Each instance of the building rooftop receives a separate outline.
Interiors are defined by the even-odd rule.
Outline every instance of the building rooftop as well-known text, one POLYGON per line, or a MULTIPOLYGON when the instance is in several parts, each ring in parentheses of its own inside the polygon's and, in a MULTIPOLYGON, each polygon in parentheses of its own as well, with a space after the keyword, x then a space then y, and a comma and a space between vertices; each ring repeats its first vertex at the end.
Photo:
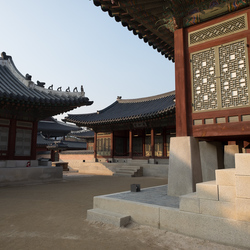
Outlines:
POLYGON ((84 126, 89 127, 97 125, 103 125, 113 123, 138 122, 163 117, 170 113, 174 113, 175 109, 175 91, 155 96, 144 98, 124 100, 120 97, 112 104, 106 108, 95 113, 85 114, 69 114, 65 119, 66 121, 74 123, 80 126, 84 126))
POLYGON ((249 6, 249 1, 237 1, 236 5, 234 1, 216 0, 217 1, 206 0, 199 1, 189 0, 139 0, 135 1, 125 0, 121 1, 113 0, 93 0, 94 4, 102 9, 102 11, 107 12, 109 16, 114 18, 117 22, 121 22, 122 26, 126 27, 130 31, 155 49, 160 53, 170 60, 174 61, 174 33, 176 29, 187 27, 203 22, 218 16, 224 15, 230 12, 249 6))
POLYGON ((83 86, 79 92, 75 87, 71 93, 69 87, 66 91, 62 91, 60 87, 53 91, 53 84, 47 89, 44 87, 45 83, 37 81, 36 85, 31 79, 32 77, 27 73, 25 77, 18 71, 13 62, 11 56, 7 56, 5 52, 2 52, 0 60, 0 82, 1 86, 0 91, 0 99, 3 109, 1 112, 6 118, 10 118, 14 116, 18 119, 29 120, 29 119, 36 120, 40 120, 44 118, 66 112, 78 107, 86 105, 91 105, 93 102, 88 99, 85 95, 83 88, 83 86))

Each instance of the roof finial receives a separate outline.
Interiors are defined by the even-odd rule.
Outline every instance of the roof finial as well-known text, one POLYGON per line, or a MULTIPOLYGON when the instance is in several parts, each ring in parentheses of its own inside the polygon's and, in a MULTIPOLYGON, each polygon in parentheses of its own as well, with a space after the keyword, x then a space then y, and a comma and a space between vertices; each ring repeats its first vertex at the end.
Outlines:
POLYGON ((31 81, 32 77, 32 76, 27 73, 25 76, 26 80, 27 80, 31 81))
POLYGON ((37 81, 37 85, 40 87, 44 88, 45 82, 43 82, 37 81))
POLYGON ((66 90, 66 92, 70 92, 70 88, 69 86, 66 90))
POLYGON ((10 56, 8 56, 4 51, 3 53, 2 51, 1 56, 4 60, 7 60, 12 57, 10 56))

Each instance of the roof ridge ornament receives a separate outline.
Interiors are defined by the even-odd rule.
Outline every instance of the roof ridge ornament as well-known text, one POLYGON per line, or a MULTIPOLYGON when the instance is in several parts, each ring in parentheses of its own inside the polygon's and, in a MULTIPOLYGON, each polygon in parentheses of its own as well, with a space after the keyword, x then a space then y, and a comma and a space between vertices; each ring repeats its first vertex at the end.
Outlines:
POLYGON ((25 78, 26 80, 31 81, 32 77, 32 76, 27 73, 25 76, 25 78))
POLYGON ((45 82, 43 82, 37 81, 37 86, 44 88, 45 82))
POLYGON ((2 52, 1 55, 2 59, 7 60, 10 58, 10 59, 13 58, 5 53, 7 52, 2 52))

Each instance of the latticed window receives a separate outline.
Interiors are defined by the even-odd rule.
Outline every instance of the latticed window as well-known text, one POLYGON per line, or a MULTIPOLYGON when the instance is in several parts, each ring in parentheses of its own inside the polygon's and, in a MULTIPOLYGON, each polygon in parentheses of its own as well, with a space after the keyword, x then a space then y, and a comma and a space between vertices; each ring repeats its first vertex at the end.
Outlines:
POLYGON ((246 45, 246 39, 240 40, 218 46, 205 50, 196 52, 191 54, 192 83, 193 111, 200 111, 213 110, 245 106, 249 105, 249 99, 248 94, 249 90, 248 75, 248 63, 246 45))
POLYGON ((15 155, 18 156, 29 156, 31 153, 31 146, 32 134, 32 130, 26 129, 17 129, 16 132, 16 136, 15 151, 15 155))
POLYGON ((5 127, 0 127, 0 151, 7 151, 8 149, 8 142, 9 128, 5 127))
MULTIPOLYGON (((100 155, 109 156, 111 153, 111 138, 109 137, 105 137, 101 138, 97 138, 97 154, 100 155)), ((109 135, 111 134, 106 134, 109 135)))

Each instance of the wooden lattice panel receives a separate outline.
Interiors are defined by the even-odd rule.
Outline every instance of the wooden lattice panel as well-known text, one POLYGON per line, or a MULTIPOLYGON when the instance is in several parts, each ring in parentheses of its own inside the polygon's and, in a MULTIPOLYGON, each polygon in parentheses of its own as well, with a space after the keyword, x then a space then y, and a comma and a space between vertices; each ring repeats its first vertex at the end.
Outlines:
POLYGON ((228 35, 248 29, 247 24, 247 17, 245 14, 239 16, 217 24, 192 32, 190 32, 188 37, 189 39, 189 46, 191 46, 195 45, 215 39, 228 35))
POLYGON ((239 41, 234 43, 219 47, 220 72, 221 97, 221 102, 222 108, 235 107, 248 105, 249 103, 248 91, 247 76, 246 50, 246 48, 244 41, 239 41))
POLYGON ((217 109, 217 89, 216 84, 215 61, 215 51, 213 48, 208 50, 192 54, 192 64, 193 86, 193 107, 194 111, 198 111, 212 109, 217 109))
POLYGON ((249 96, 248 63, 246 47, 246 39, 242 39, 231 43, 214 47, 210 49, 196 52, 191 54, 192 85, 192 99, 193 111, 205 111, 230 108, 243 107, 249 106, 249 96))

